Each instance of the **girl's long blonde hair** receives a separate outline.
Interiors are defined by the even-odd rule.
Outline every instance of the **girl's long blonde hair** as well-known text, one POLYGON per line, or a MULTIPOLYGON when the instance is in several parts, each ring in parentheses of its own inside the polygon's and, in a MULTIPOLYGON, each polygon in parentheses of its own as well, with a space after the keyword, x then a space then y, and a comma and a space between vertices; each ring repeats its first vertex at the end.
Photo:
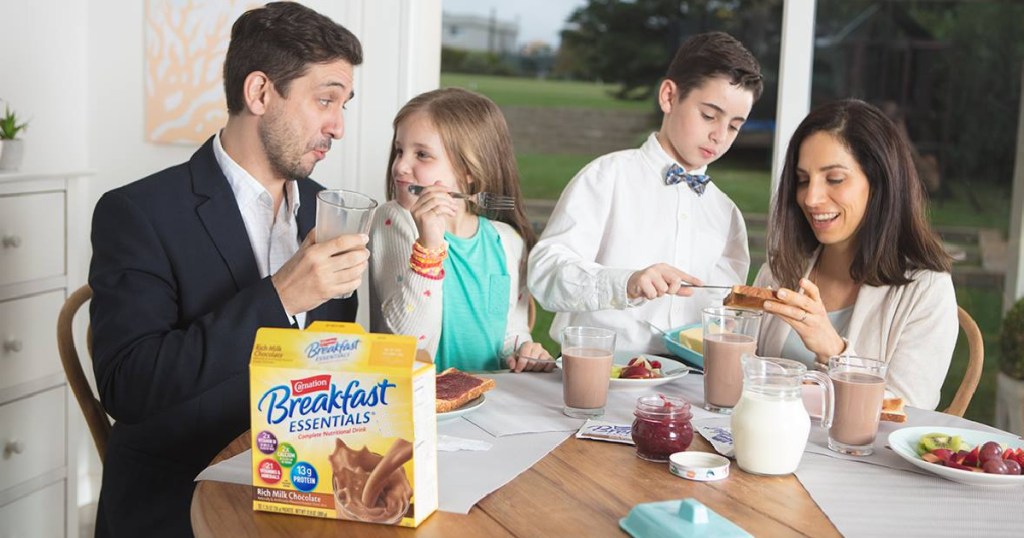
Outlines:
POLYGON ((445 88, 424 93, 412 99, 398 112, 393 123, 395 134, 392 139, 387 171, 387 199, 395 199, 396 189, 391 172, 396 157, 395 138, 399 124, 417 112, 425 113, 439 134, 462 190, 469 194, 485 191, 513 197, 516 208, 512 211, 485 211, 472 204, 467 204, 470 211, 508 224, 514 228, 524 240, 525 248, 520 270, 525 272, 525 263, 528 254, 536 242, 536 236, 526 216, 512 140, 504 116, 496 104, 485 96, 459 88, 445 88), (466 177, 470 177, 474 180, 466 185, 466 177))

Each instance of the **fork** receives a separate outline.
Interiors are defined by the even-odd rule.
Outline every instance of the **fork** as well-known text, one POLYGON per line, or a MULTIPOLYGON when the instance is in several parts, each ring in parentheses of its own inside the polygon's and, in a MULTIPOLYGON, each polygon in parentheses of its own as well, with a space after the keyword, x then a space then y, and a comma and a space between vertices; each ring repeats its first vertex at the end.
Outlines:
MULTIPOLYGON (((469 195, 459 192, 450 192, 449 194, 455 198, 469 200, 483 209, 494 210, 515 210, 515 200, 513 197, 489 192, 482 192, 469 195)), ((411 194, 418 195, 423 191, 424 186, 418 185, 409 185, 408 190, 411 194)))

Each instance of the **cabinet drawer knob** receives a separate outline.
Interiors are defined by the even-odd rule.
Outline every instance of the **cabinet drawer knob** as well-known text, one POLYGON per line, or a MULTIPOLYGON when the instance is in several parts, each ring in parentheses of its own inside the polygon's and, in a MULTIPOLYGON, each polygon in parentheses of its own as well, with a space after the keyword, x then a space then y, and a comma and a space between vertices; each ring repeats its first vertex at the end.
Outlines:
POLYGON ((15 440, 6 442, 4 449, 5 455, 15 454, 19 454, 23 453, 25 447, 23 442, 19 440, 15 440))
POLYGON ((2 244, 4 248, 16 248, 20 246, 22 241, 21 237, 17 235, 13 235, 5 234, 2 239, 2 244))
POLYGON ((21 339, 11 338, 7 338, 3 343, 3 350, 6 352, 20 352, 23 346, 21 339))

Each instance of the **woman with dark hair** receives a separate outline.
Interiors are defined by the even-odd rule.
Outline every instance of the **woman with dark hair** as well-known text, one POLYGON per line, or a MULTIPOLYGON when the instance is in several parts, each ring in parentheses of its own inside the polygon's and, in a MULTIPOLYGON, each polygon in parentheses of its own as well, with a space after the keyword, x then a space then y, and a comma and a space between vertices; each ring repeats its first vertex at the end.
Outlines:
POLYGON ((775 315, 766 317, 759 338, 758 354, 787 357, 823 367, 833 355, 856 354, 877 358, 888 363, 887 388, 914 407, 933 409, 939 404, 940 390, 949 366, 958 331, 957 304, 950 274, 951 260, 927 222, 925 196, 914 167, 908 141, 880 110, 862 101, 851 99, 829 103, 812 111, 796 130, 788 146, 783 171, 768 228, 768 262, 761 268, 754 285, 778 288, 778 300, 766 302, 765 311, 775 315))

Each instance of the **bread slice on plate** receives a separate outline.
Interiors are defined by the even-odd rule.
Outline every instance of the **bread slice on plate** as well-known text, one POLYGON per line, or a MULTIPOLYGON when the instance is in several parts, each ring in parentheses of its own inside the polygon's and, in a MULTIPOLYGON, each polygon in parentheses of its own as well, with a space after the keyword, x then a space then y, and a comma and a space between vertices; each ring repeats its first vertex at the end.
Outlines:
POLYGON ((904 409, 904 403, 902 398, 895 397, 895 398, 884 398, 880 418, 883 421, 888 421, 902 423, 908 419, 904 409))
POLYGON ((495 380, 482 378, 450 367, 436 376, 436 413, 443 413, 455 410, 480 396, 485 392, 495 387, 495 380))

